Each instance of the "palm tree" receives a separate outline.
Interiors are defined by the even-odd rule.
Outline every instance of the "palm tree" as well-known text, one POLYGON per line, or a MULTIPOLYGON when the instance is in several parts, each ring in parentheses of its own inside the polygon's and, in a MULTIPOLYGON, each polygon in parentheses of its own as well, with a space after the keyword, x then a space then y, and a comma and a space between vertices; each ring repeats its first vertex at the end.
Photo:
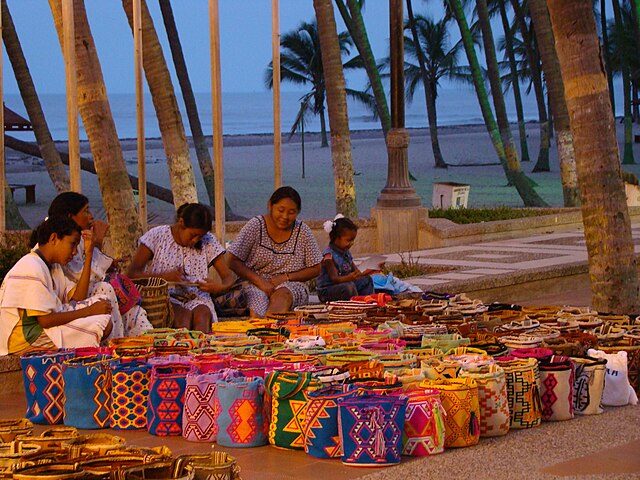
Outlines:
MULTIPOLYGON (((130 255, 136 248, 138 239, 142 233, 133 193, 109 104, 99 60, 89 25, 83 0, 74 0, 74 10, 76 73, 78 90, 84 93, 78 97, 78 105, 83 124, 88 137, 93 156, 104 205, 112 232, 118 232, 111 237, 115 255, 119 257, 130 255)), ((62 8, 62 0, 48 0, 61 46, 63 45, 62 8)))
POLYGON ((29 70, 6 0, 2 0, 2 35, 6 50, 14 72, 19 90, 30 121, 33 127, 34 134, 48 173, 58 193, 69 189, 69 177, 54 143, 43 112, 34 83, 29 70))
MULTIPOLYGON (((325 111, 325 101, 326 91, 321 48, 317 21, 303 22, 294 30, 284 34, 281 39, 281 80, 300 85, 311 85, 311 90, 300 98, 301 106, 290 132, 291 136, 299 129, 306 116, 309 112, 320 116, 321 136, 321 147, 328 147, 325 111)), ((337 35, 341 54, 349 54, 353 44, 348 32, 343 32, 337 35)), ((346 88, 347 95, 371 106, 375 103, 371 95, 364 92, 346 88)), ((362 67, 361 57, 355 57, 342 65, 342 69, 353 69, 362 67)), ((265 73, 265 83, 268 88, 272 88, 273 82, 272 62, 270 62, 265 73)))
POLYGON ((458 67, 458 58, 464 47, 461 40, 449 48, 450 37, 448 28, 452 18, 447 16, 437 21, 421 15, 414 16, 408 0, 407 4, 408 18, 404 28, 411 31, 411 36, 405 36, 404 42, 406 58, 418 60, 418 66, 405 60, 406 102, 411 102, 419 85, 423 87, 425 94, 426 107, 433 153, 436 168, 448 168, 440 149, 437 127, 437 114, 436 103, 439 83, 442 78, 456 79, 468 81, 468 69, 458 67))
POLYGON ((621 173, 615 127, 607 89, 607 82, 602 67, 599 41, 596 30, 594 14, 590 3, 582 0, 547 0, 566 96, 575 148, 584 229, 589 261, 593 308, 599 312, 625 313, 638 311, 640 304, 638 275, 630 222, 621 173), (582 88, 585 79, 589 79, 589 90, 582 88))
MULTIPOLYGON (((513 151, 508 158, 505 152, 500 130, 493 115, 484 82, 484 77, 476 53, 472 34, 467 23, 461 0, 448 0, 447 3, 458 24, 471 71, 474 85, 485 123, 494 147, 502 165, 508 181, 514 185, 526 206, 542 206, 546 205, 533 188, 530 180, 523 173, 517 160, 517 154, 513 157, 513 151)), ((501 91, 499 85, 496 90, 501 91)))
POLYGON ((580 202, 573 141, 570 129, 569 116, 565 99, 565 93, 555 46, 555 41, 545 0, 528 0, 529 11, 531 16, 546 82, 547 90, 551 106, 550 110, 554 121, 556 143, 557 147, 563 188, 564 206, 569 207, 578 206, 580 202))
MULTIPOLYGON (((174 204, 176 208, 185 203, 197 202, 198 198, 191 159, 181 114, 178 105, 170 75, 160 43, 150 14, 145 0, 142 0, 142 26, 143 60, 144 70, 158 120, 168 165, 171 188, 174 194, 174 204)), ((122 0, 122 4, 131 27, 133 28, 133 0, 122 0)))
POLYGON ((356 218, 357 214, 355 185, 353 179, 353 167, 347 107, 347 95, 345 85, 342 61, 342 47, 340 37, 337 31, 331 0, 314 0, 313 4, 318 22, 318 38, 322 54, 323 76, 325 80, 329 118, 331 130, 331 151, 334 175, 336 206, 337 211, 348 217, 356 218))
POLYGON ((610 98, 614 119, 616 115, 615 98, 613 83, 613 73, 611 67, 611 61, 609 57, 610 46, 608 38, 606 8, 606 0, 600 0, 600 13, 602 42, 605 70, 607 74, 607 78, 610 98))

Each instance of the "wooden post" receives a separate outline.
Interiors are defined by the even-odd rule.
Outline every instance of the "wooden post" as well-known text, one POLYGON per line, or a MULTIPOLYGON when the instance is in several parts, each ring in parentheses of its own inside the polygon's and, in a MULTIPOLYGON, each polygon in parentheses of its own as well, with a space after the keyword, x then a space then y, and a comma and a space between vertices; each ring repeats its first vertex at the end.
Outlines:
POLYGON ((282 169, 281 146, 281 101, 280 88, 281 84, 280 63, 280 30, 279 7, 279 0, 272 0, 272 55, 273 77, 273 111, 274 133, 274 190, 282 186, 282 169))
POLYGON ((137 135, 138 177, 138 190, 139 212, 140 221, 143 233, 147 231, 148 225, 146 174, 145 126, 144 121, 144 95, 143 72, 143 60, 141 6, 141 0, 133 0, 133 22, 134 44, 135 85, 136 95, 136 113, 137 135))
POLYGON ((213 148, 214 157, 215 219, 215 227, 216 235, 221 245, 225 246, 225 211, 224 178, 223 137, 222 112, 221 72, 220 59, 220 40, 219 17, 218 0, 209 0, 210 44, 210 51, 212 94, 213 148))
POLYGON ((81 192, 80 160, 79 143, 78 108, 76 69, 75 34, 74 21, 74 0, 63 0, 62 5, 64 57, 65 61, 66 95, 68 131, 68 141, 70 176, 70 187, 72 191, 81 192))
MULTIPOLYGON (((0 44, 0 104, 2 107, 0 110, 0 130, 3 136, 3 139, 0 143, 0 232, 4 232, 6 229, 6 206, 5 197, 6 187, 5 164, 4 131, 4 101, 3 78, 3 63, 2 65, 3 49, 0 44)), ((0 39, 2 36, 3 29, 2 20, 2 6, 0 2, 0 39)))

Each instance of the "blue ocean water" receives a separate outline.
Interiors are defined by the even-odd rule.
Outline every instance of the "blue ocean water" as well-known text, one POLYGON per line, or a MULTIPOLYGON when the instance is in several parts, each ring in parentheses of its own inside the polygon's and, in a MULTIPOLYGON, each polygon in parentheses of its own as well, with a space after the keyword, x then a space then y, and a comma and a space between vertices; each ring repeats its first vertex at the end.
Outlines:
MULTIPOLYGON (((271 90, 261 92, 223 93, 223 134, 228 135, 273 133, 273 103, 271 90)), ((474 91, 470 86, 440 89, 437 101, 438 109, 438 122, 439 126, 476 124, 482 124, 483 120, 474 91)), ((119 138, 134 138, 136 134, 136 103, 134 94, 109 94, 109 100, 119 138)), ((64 94, 42 94, 40 100, 54 140, 67 140, 66 100, 64 94)), ((367 130, 380 128, 379 122, 362 104, 349 100, 349 121, 351 130, 367 130)), ((291 91, 281 93, 281 123, 284 134, 289 131, 300 107, 300 99, 304 93, 291 91)), ((412 103, 405 106, 405 122, 407 128, 427 127, 426 106, 422 93, 415 95, 412 103)), ((204 134, 212 135, 212 103, 210 93, 201 93, 195 95, 204 134)), ((161 137, 150 95, 145 95, 145 137, 150 138, 161 137)), ((26 112, 19 94, 7 94, 4 101, 8 107, 25 116, 26 112)), ((537 110, 533 96, 527 96, 523 100, 526 121, 537 119, 537 110)), ((320 131, 319 116, 309 116, 305 128, 308 133, 320 131)), ((506 98, 508 113, 511 121, 517 121, 512 94, 508 93, 506 98)), ((184 106, 180 96, 179 101, 187 134, 190 135, 184 106)), ((19 137, 26 140, 33 140, 32 133, 21 133, 19 137)), ((80 139, 87 138, 80 123, 80 139)))

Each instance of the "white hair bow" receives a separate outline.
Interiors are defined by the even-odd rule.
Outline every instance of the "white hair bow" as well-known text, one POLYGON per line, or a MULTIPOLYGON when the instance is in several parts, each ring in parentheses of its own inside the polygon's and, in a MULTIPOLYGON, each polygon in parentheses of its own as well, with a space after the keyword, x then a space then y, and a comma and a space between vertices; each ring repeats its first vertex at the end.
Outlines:
POLYGON ((328 220, 323 223, 323 227, 325 231, 325 232, 330 233, 335 225, 337 220, 341 218, 345 218, 343 214, 338 213, 334 218, 333 220, 328 220))

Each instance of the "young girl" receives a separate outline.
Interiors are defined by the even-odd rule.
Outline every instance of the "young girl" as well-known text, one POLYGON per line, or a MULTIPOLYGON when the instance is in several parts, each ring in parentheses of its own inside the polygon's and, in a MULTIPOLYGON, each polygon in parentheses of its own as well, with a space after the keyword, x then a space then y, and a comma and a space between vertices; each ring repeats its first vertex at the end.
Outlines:
POLYGON ((330 241, 328 246, 322 253, 321 274, 317 277, 316 286, 319 300, 323 302, 338 300, 349 300, 352 296, 367 295, 374 293, 373 282, 370 276, 362 272, 354 265, 352 255, 349 251, 355 240, 358 228, 353 221, 338 214, 334 220, 325 222, 324 229, 329 233, 330 241))
POLYGON ((96 346, 111 332, 111 304, 105 296, 87 297, 93 252, 93 240, 91 232, 84 232, 85 264, 77 284, 67 279, 61 267, 69 262, 75 254, 81 237, 80 227, 68 217, 49 217, 35 230, 33 236, 39 246, 19 260, 7 274, 0 288, 0 356, 12 353, 19 354, 33 349, 96 346))

